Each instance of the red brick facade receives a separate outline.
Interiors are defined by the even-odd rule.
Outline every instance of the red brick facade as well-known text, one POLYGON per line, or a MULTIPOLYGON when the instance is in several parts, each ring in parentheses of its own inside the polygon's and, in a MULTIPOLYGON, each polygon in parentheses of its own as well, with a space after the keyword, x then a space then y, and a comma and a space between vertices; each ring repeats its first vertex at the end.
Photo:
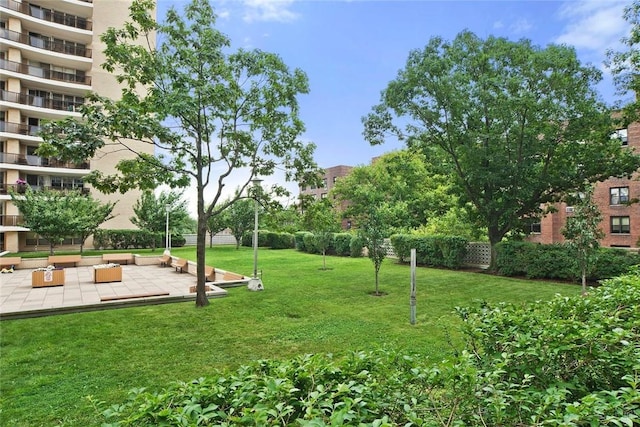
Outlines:
MULTIPOLYGON (((328 196, 329 191, 334 187, 336 180, 349 174, 353 168, 352 166, 340 165, 325 169, 325 175, 324 173, 322 184, 319 188, 311 187, 300 188, 300 195, 310 195, 318 200, 323 199, 328 196)), ((351 221, 347 219, 342 219, 342 229, 351 229, 351 221)), ((344 211, 347 206, 347 202, 342 202, 340 209, 344 211)))
MULTIPOLYGON (((620 202, 627 200, 640 200, 640 171, 631 179, 625 179, 611 178, 603 182, 597 183, 594 192, 594 201, 599 207, 603 217, 601 227, 605 234, 605 238, 600 242, 603 247, 626 247, 637 248, 640 237, 640 204, 636 203, 629 205, 625 203, 620 203, 617 199, 622 195, 620 202)), ((557 205, 558 211, 543 218, 540 225, 540 232, 531 234, 528 238, 529 241, 547 244, 565 242, 561 231, 571 210, 565 203, 557 205)), ((627 130, 627 143, 629 148, 640 152, 640 123, 633 123, 627 130)))

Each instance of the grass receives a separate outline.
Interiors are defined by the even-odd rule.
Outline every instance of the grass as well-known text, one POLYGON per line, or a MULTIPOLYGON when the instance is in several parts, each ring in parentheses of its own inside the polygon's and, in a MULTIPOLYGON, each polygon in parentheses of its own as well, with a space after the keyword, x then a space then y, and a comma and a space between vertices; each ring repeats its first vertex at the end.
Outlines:
MULTIPOLYGON (((232 369, 257 359, 270 358, 287 358, 304 353, 328 353, 339 354, 384 346, 420 353, 436 362, 450 354, 453 346, 460 346, 454 307, 477 304, 481 300, 491 301, 524 302, 547 299, 557 293, 569 295, 581 292, 578 286, 504 278, 486 274, 418 268, 417 276, 417 325, 409 325, 409 267, 386 260, 380 271, 380 290, 387 294, 381 297, 369 295, 374 289, 373 267, 369 259, 327 258, 327 270, 322 270, 322 257, 289 250, 259 250, 259 267, 263 272, 264 292, 250 292, 245 288, 231 288, 227 298, 213 299, 208 307, 196 309, 193 302, 149 306, 0 322, 0 425, 25 426, 96 426, 98 417, 85 396, 92 395, 98 400, 113 403, 123 400, 128 390, 139 387, 158 389, 177 379, 186 381, 213 374, 217 369, 232 369)), ((248 275, 254 270, 251 248, 217 247, 207 250, 207 264, 248 275)), ((195 248, 173 249, 172 255, 195 260, 195 248)))

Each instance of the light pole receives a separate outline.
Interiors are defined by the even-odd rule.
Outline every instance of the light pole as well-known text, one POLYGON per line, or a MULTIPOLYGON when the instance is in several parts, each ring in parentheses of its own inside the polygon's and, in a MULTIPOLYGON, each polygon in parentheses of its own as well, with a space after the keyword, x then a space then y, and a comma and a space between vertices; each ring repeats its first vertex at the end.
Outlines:
POLYGON ((254 225, 253 242, 254 260, 254 264, 253 277, 249 280, 248 288, 255 291, 264 289, 262 282, 257 273, 258 247, 258 215, 259 205, 258 198, 260 186, 262 180, 258 178, 251 179, 253 185, 254 195, 254 225))
POLYGON ((169 220, 170 204, 166 204, 165 206, 166 216, 166 221, 165 248, 165 252, 170 252, 170 247, 169 226, 169 220))

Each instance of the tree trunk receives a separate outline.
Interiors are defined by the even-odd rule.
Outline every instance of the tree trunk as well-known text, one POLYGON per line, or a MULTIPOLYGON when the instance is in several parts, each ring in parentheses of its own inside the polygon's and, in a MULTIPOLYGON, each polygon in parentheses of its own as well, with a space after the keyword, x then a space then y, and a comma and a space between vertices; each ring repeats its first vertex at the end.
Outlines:
POLYGON ((326 251, 327 250, 323 249, 323 270, 326 270, 326 251))
POLYGON ((504 237, 504 233, 502 233, 498 230, 496 226, 490 226, 488 231, 488 235, 490 243, 490 253, 491 257, 490 260, 489 271, 493 272, 497 272, 497 252, 496 245, 501 242, 502 238, 504 237))
POLYGON ((586 271, 586 267, 583 267, 582 270, 582 295, 586 295, 587 291, 586 283, 587 277, 586 271))
POLYGON ((207 219, 204 210, 204 200, 202 188, 199 188, 198 200, 197 239, 197 261, 196 270, 197 274, 196 297, 196 307, 204 307, 210 304, 205 289, 206 284, 205 269, 206 241, 207 219))

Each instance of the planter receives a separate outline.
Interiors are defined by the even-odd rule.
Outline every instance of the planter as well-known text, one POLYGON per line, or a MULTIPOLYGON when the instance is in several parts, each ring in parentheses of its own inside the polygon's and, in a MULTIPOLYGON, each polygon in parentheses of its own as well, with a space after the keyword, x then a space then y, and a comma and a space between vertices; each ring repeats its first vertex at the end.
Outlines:
POLYGON ((64 285, 65 278, 64 269, 55 269, 57 270, 39 271, 32 271, 32 287, 39 287, 60 286, 64 285))
POLYGON ((122 269, 121 265, 116 267, 94 267, 94 283, 117 282, 122 280, 122 269))

